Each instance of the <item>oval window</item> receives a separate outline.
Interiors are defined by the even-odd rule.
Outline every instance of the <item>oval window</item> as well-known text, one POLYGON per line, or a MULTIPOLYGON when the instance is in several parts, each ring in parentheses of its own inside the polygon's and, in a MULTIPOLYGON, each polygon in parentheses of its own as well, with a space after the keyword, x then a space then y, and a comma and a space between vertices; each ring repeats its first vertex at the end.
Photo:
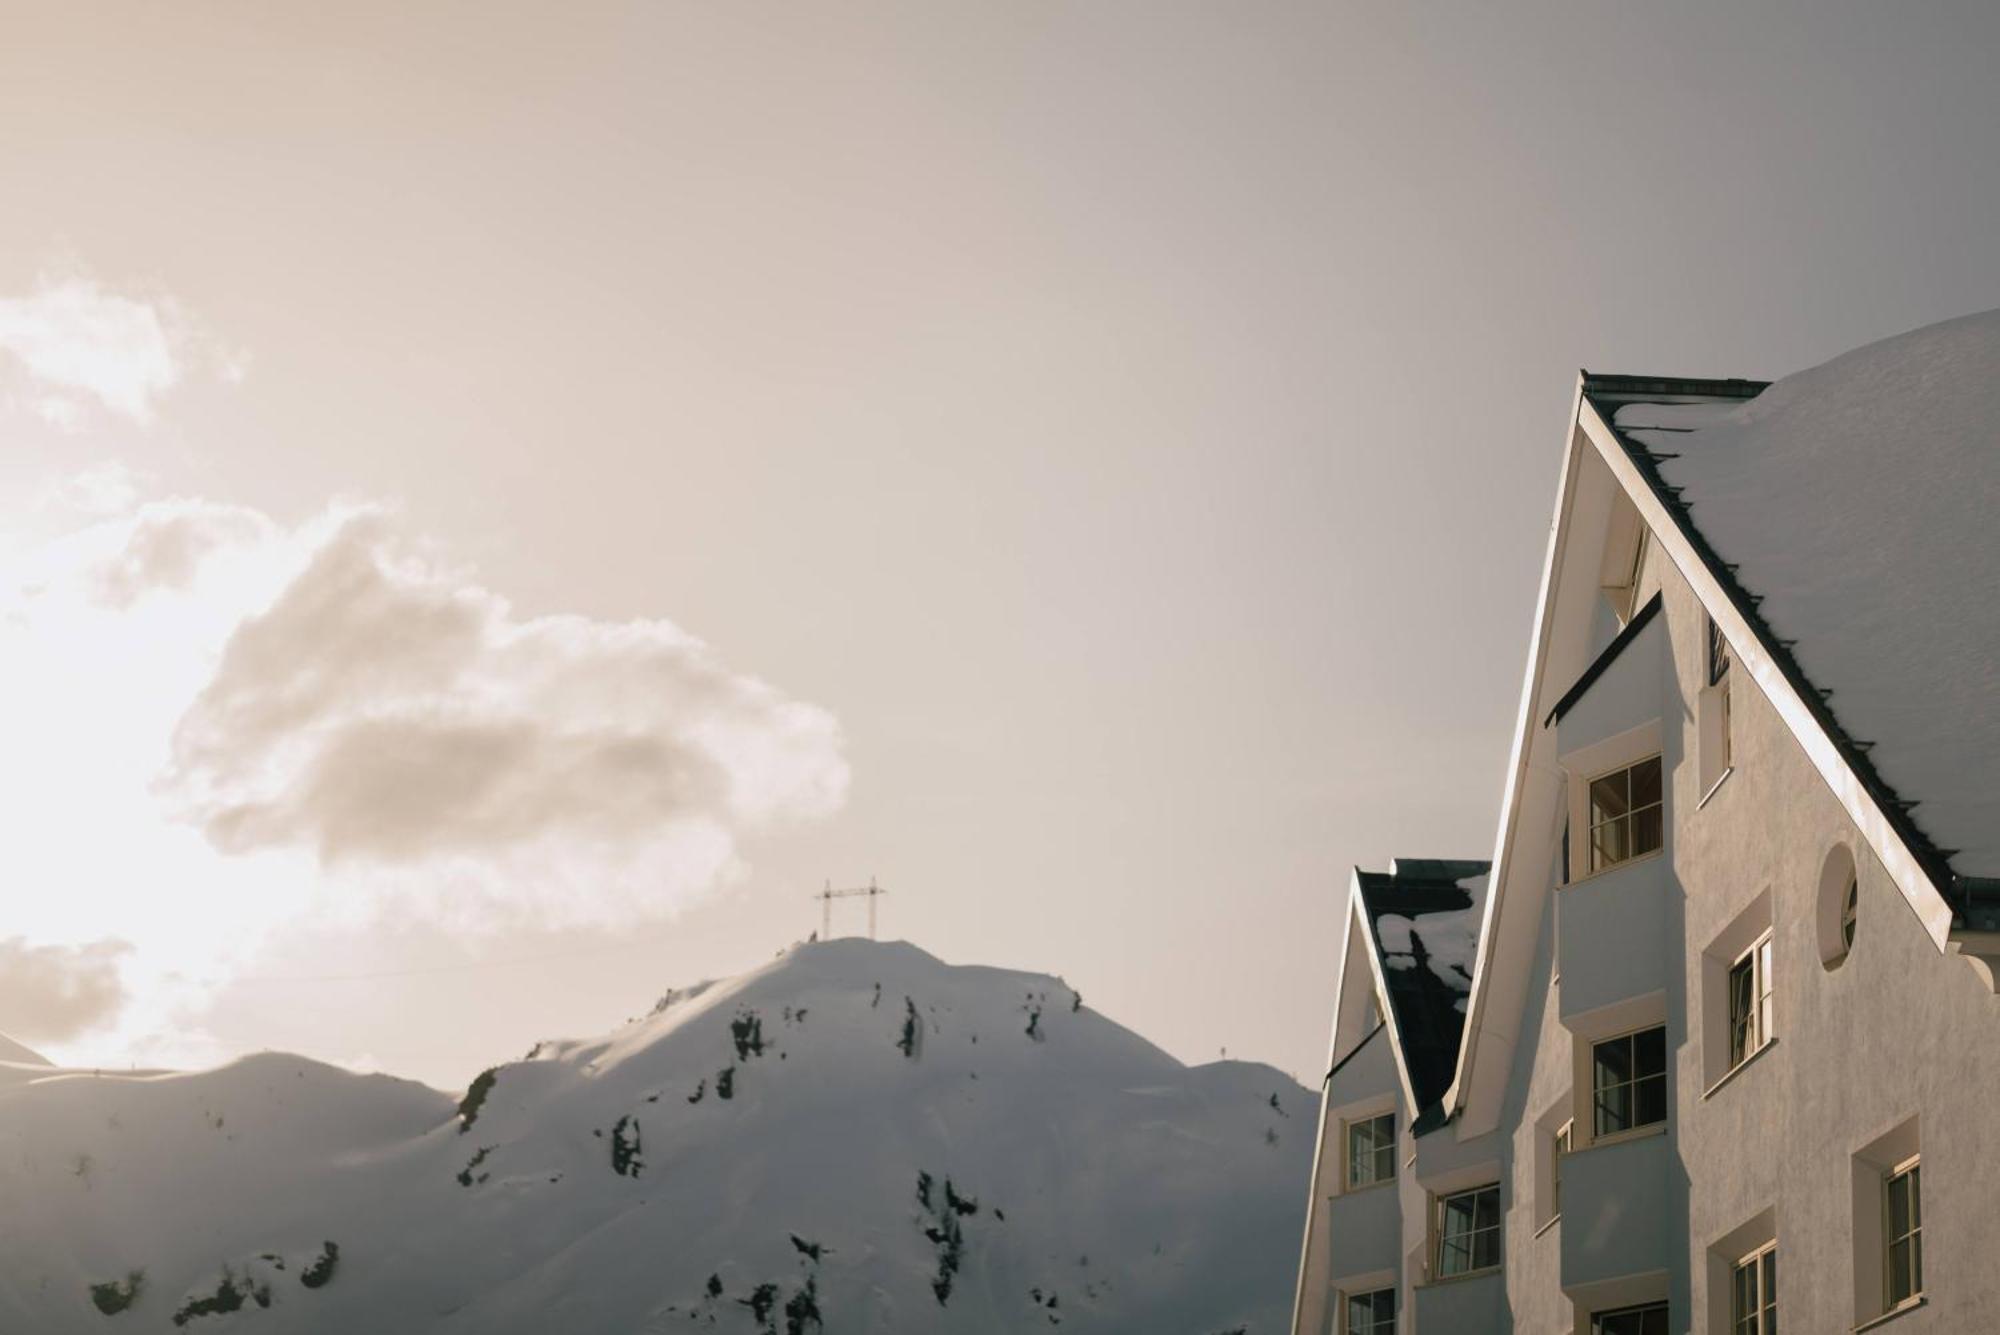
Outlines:
POLYGON ((1859 891, 1857 869, 1851 851, 1844 845, 1837 845, 1828 854, 1821 872, 1817 902, 1818 933, 1823 966, 1830 971, 1844 963, 1852 949, 1857 932, 1859 891))

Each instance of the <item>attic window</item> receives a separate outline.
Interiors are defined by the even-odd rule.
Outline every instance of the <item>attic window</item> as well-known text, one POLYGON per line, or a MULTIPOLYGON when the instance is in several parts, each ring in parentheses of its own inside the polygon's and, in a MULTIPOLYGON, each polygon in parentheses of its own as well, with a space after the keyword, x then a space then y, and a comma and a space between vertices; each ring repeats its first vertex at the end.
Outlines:
POLYGON ((1706 686, 1700 691, 1697 703, 1697 723, 1701 789, 1706 795, 1729 773, 1733 765, 1733 708, 1732 687, 1733 652, 1714 619, 1706 616, 1706 686))
POLYGON ((1594 873, 1660 850, 1663 840, 1663 799, 1661 758, 1657 755, 1591 780, 1588 789, 1589 819, 1589 871, 1594 873))

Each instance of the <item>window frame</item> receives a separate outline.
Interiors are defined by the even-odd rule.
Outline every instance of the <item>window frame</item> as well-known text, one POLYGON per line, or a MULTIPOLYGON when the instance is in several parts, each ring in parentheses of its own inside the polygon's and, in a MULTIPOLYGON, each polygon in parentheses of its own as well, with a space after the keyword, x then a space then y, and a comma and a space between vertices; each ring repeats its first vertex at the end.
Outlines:
POLYGON ((1730 1301, 1729 1335, 1772 1335, 1776 1328, 1777 1301, 1775 1275, 1777 1242, 1771 1239, 1732 1263, 1729 1270, 1730 1301), (1740 1280, 1747 1272, 1755 1288, 1747 1314, 1742 1306, 1743 1290, 1740 1280))
POLYGON ((1923 1250, 1921 1210, 1921 1152, 1893 1165, 1883 1174, 1882 1211, 1882 1248, 1884 1312, 1892 1312, 1919 1301, 1924 1297, 1923 1274, 1923 1250), (1908 1182, 1910 1186, 1909 1209, 1910 1228, 1900 1236, 1894 1233, 1893 1193, 1898 1182, 1908 1182), (1910 1289, 1898 1298, 1895 1289, 1895 1248, 1902 1243, 1910 1243, 1910 1289))
POLYGON ((1574 1130, 1575 1120, 1572 1116, 1563 1121, 1552 1133, 1550 1157, 1551 1169, 1550 1197, 1552 1208, 1549 1217, 1550 1222, 1560 1219, 1562 1214, 1562 1161, 1574 1151, 1574 1130))
POLYGON ((1582 786, 1586 877, 1605 873, 1660 853, 1664 849, 1666 822, 1665 814, 1666 776, 1662 751, 1656 750, 1588 777, 1582 786), (1596 818, 1593 795, 1596 786, 1604 780, 1623 775, 1626 810, 1601 821, 1596 818), (1633 801, 1632 773, 1649 763, 1659 769, 1659 792, 1656 800, 1640 805, 1633 801), (1597 832, 1623 822, 1627 845, 1632 851, 1616 859, 1602 860, 1597 832), (1658 842, 1642 850, 1637 848, 1636 827, 1638 815, 1655 811, 1659 813, 1658 842))
POLYGON ((1759 1053, 1774 1037, 1773 930, 1767 927, 1753 943, 1730 963, 1726 976, 1728 1059, 1727 1071, 1732 1072, 1759 1053), (1739 996, 1737 978, 1747 970, 1749 985, 1748 998, 1739 996), (1738 1000, 1747 1001, 1747 1008, 1739 1015, 1738 1000))
POLYGON ((1495 1181, 1433 1196, 1432 1216, 1435 1240, 1433 1251, 1433 1277, 1438 1280, 1453 1280, 1472 1277, 1500 1270, 1504 1262, 1505 1218, 1501 1200, 1501 1183, 1495 1181), (1451 1202, 1473 1197, 1468 1217, 1474 1222, 1464 1233, 1457 1235, 1448 1234, 1445 1224, 1451 1202), (1467 1269, 1447 1271, 1445 1263, 1447 1245, 1464 1238, 1467 1269), (1479 1226, 1479 1197, 1489 1192, 1493 1194, 1493 1224, 1479 1226), (1479 1242, 1487 1237, 1491 1239, 1491 1259, 1484 1265, 1478 1264, 1480 1255, 1479 1242))
POLYGON ((1397 1176, 1396 1163, 1397 1134, 1394 1109, 1381 1112, 1369 1113, 1342 1119, 1343 1192, 1353 1192, 1394 1182, 1397 1176), (1371 1127, 1384 1120, 1389 1121, 1387 1141, 1374 1141, 1367 1152, 1369 1160, 1377 1171, 1365 1181, 1356 1181, 1356 1170, 1362 1160, 1356 1156, 1354 1134, 1357 1129, 1371 1127), (1379 1171, 1382 1157, 1386 1156, 1387 1172, 1379 1171))
POLYGON ((1395 1286, 1392 1285, 1364 1291, 1342 1291, 1339 1295, 1339 1335, 1395 1335, 1398 1317, 1395 1286), (1388 1294, 1389 1305, 1388 1324, 1383 1327, 1379 1313, 1371 1313, 1368 1326, 1364 1327, 1353 1324, 1353 1314, 1350 1303, 1360 1300, 1375 1300, 1388 1294))
POLYGON ((1665 1024, 1658 1021, 1591 1040, 1589 1050, 1591 1145, 1601 1144, 1652 1132, 1654 1128, 1669 1125, 1672 1111, 1668 1074, 1671 1068, 1671 1061, 1666 1042, 1665 1024), (1602 1095, 1606 1089, 1621 1088, 1632 1091, 1628 1098, 1632 1113, 1636 1117, 1638 1088, 1641 1081, 1659 1080, 1661 1088, 1661 1116, 1654 1121, 1633 1122, 1627 1126, 1606 1130, 1601 1126, 1602 1095), (1598 1080, 1597 1049, 1623 1041, 1631 1045, 1631 1075, 1625 1080, 1612 1085, 1601 1085, 1598 1080), (1637 1037, 1656 1030, 1661 1033, 1662 1060, 1659 1072, 1639 1075, 1637 1064, 1637 1037))
POLYGON ((1670 1322, 1671 1318, 1671 1307, 1666 1299, 1654 1299, 1617 1308, 1591 1312, 1591 1335, 1603 1335, 1603 1324, 1607 1319, 1630 1316, 1645 1316, 1658 1312, 1670 1322))

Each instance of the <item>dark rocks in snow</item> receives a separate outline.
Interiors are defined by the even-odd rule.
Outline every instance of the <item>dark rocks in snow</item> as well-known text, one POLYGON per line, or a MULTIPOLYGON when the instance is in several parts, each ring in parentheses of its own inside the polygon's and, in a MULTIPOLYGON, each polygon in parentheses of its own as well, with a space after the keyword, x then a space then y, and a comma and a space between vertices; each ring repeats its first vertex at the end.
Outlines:
POLYGON ((746 1008, 740 1011, 731 1021, 730 1027, 738 1062, 743 1061, 755 1056, 761 1056, 765 1047, 761 1025, 761 1018, 755 1011, 746 1008))
POLYGON ((637 1179, 643 1167, 640 1125, 635 1117, 624 1114, 613 1126, 610 1148, 611 1165, 615 1174, 637 1179))
POLYGON ((108 1316, 123 1312, 136 1303, 143 1289, 145 1279, 144 1270, 134 1269, 124 1279, 91 1284, 90 1291, 92 1302, 99 1312, 108 1316))
POLYGON ((905 1057, 914 1060, 921 1045, 922 1027, 914 1001, 906 995, 906 1013, 896 1045, 905 1057))
POLYGON ((976 1214, 979 1208, 976 1199, 961 1196, 957 1193, 951 1180, 947 1178, 945 1184, 945 1196, 947 1207, 961 1217, 976 1214))
POLYGON ((807 1330, 824 1331, 823 1318, 818 1305, 816 1280, 808 1275, 805 1285, 788 1300, 785 1306, 786 1323, 785 1328, 786 1335, 806 1335, 807 1330))
POLYGON ((731 1066, 719 1072, 716 1077, 715 1087, 718 1098, 725 1100, 733 1099, 735 1067, 731 1066))
POLYGON ((790 1241, 795 1250, 815 1263, 821 1262, 823 1252, 830 1249, 824 1248, 821 1244, 803 1239, 795 1234, 789 1234, 790 1241))
POLYGON ((488 1068, 480 1073, 471 1084, 458 1107, 461 1124, 459 1129, 461 1134, 469 1130, 476 1120, 483 1105, 497 1081, 498 1068, 488 1068))
POLYGON ((475 1173, 494 1147, 484 1146, 479 1148, 466 1165, 456 1176, 459 1184, 463 1187, 469 1188, 477 1182, 482 1183, 488 1180, 490 1173, 475 1173))
POLYGON ((713 1300, 722 1297, 724 1290, 724 1285, 718 1273, 712 1273, 706 1283, 706 1293, 709 1299, 713 1300))
POLYGON ((764 1283, 758 1285, 748 1298, 736 1300, 742 1305, 749 1307, 753 1317, 762 1331, 770 1331, 774 1329, 773 1316, 777 1306, 778 1286, 773 1283, 764 1283))
POLYGON ((705 1077, 698 1082, 697 1090, 691 1095, 687 1096, 687 1102, 694 1104, 701 1102, 707 1092, 707 1081, 705 1077))
POLYGON ((338 1264, 340 1250, 338 1244, 331 1240, 325 1240, 321 1251, 300 1275, 300 1283, 310 1290, 324 1287, 331 1282, 338 1264))
POLYGON ((239 1277, 226 1265, 214 1292, 189 1299, 172 1316, 173 1325, 184 1326, 198 1317, 231 1313, 241 1310, 246 1300, 254 1301, 260 1308, 268 1308, 273 1300, 268 1285, 257 1284, 247 1276, 239 1277))
POLYGON ((917 1196, 927 1215, 922 1232, 937 1251, 938 1267, 930 1285, 941 1306, 947 1305, 962 1263, 965 1243, 961 1219, 976 1214, 979 1208, 976 1199, 960 1194, 949 1177, 945 1179, 941 1201, 935 1192, 935 1179, 926 1171, 919 1171, 917 1196))

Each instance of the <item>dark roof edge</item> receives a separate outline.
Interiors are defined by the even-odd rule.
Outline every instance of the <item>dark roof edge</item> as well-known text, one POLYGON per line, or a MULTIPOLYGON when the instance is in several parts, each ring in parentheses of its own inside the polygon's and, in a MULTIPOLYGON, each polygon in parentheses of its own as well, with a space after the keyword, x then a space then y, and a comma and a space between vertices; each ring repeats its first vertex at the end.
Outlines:
POLYGON ((1334 1077, 1356 1056, 1362 1051, 1375 1036, 1383 1032, 1387 1026, 1386 1019, 1378 1019, 1377 1024, 1343 1056, 1334 1062, 1320 1084, 1323 1091, 1334 1077))
POLYGON ((1580 371, 1585 394, 1624 394, 1717 397, 1746 399, 1755 397, 1768 387, 1770 382, 1738 378, 1719 379, 1598 374, 1585 370, 1580 371))
POLYGON ((1635 614, 1591 663, 1557 702, 1545 720, 1544 727, 1555 724, 1578 703, 1587 691, 1657 615, 1662 607, 1662 594, 1657 590, 1643 607, 1635 614))
POLYGON ((1960 876, 1948 861, 1958 850, 1941 848, 1917 826, 1910 813, 1915 804, 1900 797, 1877 770, 1867 754, 1873 742, 1850 737, 1834 715, 1824 693, 1809 680, 1792 651, 1792 642, 1781 639, 1760 611, 1761 596, 1750 593, 1735 577, 1734 566, 1722 560, 1693 520, 1689 503, 1683 499, 1680 489, 1667 484, 1658 468, 1662 458, 1629 436, 1606 414, 1599 415, 1681 534, 1746 623, 1845 764, 1912 855, 1952 913, 1954 929, 1968 926, 1967 903, 1983 897, 1971 887, 1991 878, 1960 876))

